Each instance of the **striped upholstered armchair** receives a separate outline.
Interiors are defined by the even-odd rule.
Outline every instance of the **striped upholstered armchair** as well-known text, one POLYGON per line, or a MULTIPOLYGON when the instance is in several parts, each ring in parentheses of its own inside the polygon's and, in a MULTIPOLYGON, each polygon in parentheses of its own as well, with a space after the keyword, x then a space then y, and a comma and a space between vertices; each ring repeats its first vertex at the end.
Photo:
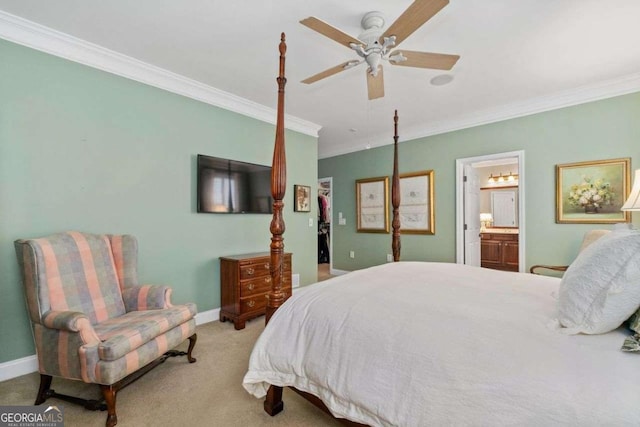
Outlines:
POLYGON ((98 235, 75 232, 68 232, 37 239, 15 241, 15 248, 21 269, 29 314, 32 323, 41 380, 40 388, 35 404, 40 404, 50 397, 60 398, 77 403, 81 400, 88 409, 108 409, 107 427, 117 424, 116 405, 116 392, 170 356, 186 355, 190 363, 196 362, 191 354, 196 341, 195 322, 196 306, 191 303, 173 306, 170 301, 171 288, 165 286, 139 285, 137 275, 137 240, 131 235, 98 235), (53 376, 100 384, 105 402, 85 400, 56 393, 50 387, 53 376), (168 351, 187 339, 191 340, 187 352, 168 351))

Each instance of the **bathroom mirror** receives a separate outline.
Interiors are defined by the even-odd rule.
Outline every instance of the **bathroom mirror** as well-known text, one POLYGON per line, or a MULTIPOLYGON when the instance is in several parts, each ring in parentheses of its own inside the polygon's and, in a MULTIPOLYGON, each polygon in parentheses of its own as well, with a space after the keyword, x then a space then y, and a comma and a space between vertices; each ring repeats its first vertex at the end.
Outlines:
POLYGON ((518 189, 514 187, 502 189, 497 188, 493 189, 482 189, 480 196, 480 212, 491 212, 493 219, 492 227, 518 227, 518 189))

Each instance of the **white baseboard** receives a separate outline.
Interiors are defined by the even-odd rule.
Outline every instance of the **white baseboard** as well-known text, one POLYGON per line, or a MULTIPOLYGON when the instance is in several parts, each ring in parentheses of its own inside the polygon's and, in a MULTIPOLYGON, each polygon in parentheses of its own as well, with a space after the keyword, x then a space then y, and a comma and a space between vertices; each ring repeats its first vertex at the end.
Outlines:
POLYGON ((0 364, 0 381, 3 381, 38 371, 38 363, 36 355, 32 355, 6 362, 0 364))
POLYGON ((195 319, 196 317, 196 325, 200 325, 215 321, 219 321, 220 307, 215 309, 209 310, 204 312, 200 312, 196 314, 195 319))
POLYGON ((335 275, 341 275, 349 273, 350 271, 341 270, 332 268, 330 271, 330 274, 335 275))
MULTIPOLYGON (((38 371, 38 363, 36 355, 31 355, 22 358, 0 363, 0 382, 38 371)), ((219 308, 197 313, 195 317, 196 325, 200 325, 219 320, 220 307, 219 308)))

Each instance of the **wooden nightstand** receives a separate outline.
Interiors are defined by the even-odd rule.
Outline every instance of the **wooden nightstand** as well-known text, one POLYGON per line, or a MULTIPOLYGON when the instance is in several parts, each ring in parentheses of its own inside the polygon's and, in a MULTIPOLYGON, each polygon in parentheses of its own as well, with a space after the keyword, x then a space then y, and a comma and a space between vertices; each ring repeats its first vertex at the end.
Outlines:
MULTIPOLYGON (((266 298, 271 286, 270 265, 270 256, 269 252, 263 252, 224 257, 220 257, 220 274, 221 298, 220 321, 232 320, 236 330, 244 329, 246 320, 265 314, 267 300, 266 298)), ((285 253, 283 270, 282 287, 286 299, 291 295, 292 277, 292 253, 285 253)))

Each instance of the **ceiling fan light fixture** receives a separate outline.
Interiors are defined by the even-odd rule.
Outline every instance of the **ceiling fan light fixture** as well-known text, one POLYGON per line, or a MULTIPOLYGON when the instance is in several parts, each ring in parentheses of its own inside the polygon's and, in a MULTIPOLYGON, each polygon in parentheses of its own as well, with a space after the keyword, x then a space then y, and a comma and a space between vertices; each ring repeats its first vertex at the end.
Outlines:
POLYGON ((344 64, 343 68, 346 70, 347 69, 352 68, 358 65, 364 61, 360 61, 354 60, 355 61, 350 61, 344 64))
POLYGON ((407 60, 407 58, 401 53, 403 52, 394 53, 394 54, 388 57, 389 61, 396 64, 407 60))

